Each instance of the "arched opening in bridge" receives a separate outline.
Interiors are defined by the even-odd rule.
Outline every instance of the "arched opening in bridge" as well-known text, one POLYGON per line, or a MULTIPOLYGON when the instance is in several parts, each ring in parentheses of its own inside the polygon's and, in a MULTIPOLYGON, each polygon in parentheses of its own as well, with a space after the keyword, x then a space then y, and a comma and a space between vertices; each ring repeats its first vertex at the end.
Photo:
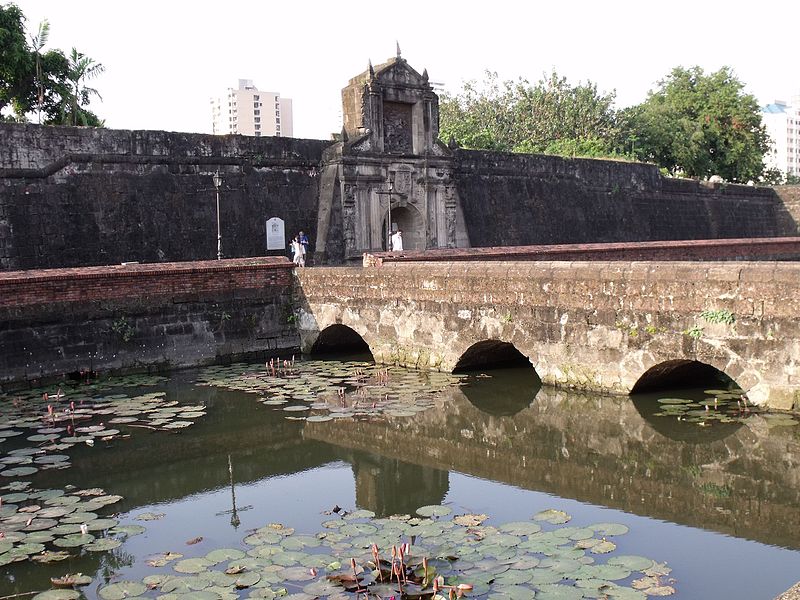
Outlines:
POLYGON ((710 365, 693 360, 678 359, 661 363, 650 368, 642 375, 631 390, 630 395, 648 392, 692 388, 710 388, 737 389, 738 386, 735 381, 723 372, 710 365))
POLYGON ((325 355, 336 354, 361 355, 369 354, 369 359, 372 360, 370 349, 368 345, 358 333, 349 327, 341 324, 334 324, 322 330, 319 334, 311 349, 310 354, 314 355, 327 354, 325 355))
POLYGON ((465 384, 461 389, 470 402, 481 411, 496 416, 510 416, 516 414, 530 405, 541 387, 541 380, 527 357, 517 350, 513 344, 496 340, 486 340, 475 344, 466 350, 457 363, 454 373, 468 374, 465 384))
MULTIPOLYGON (((402 233, 403 245, 403 250, 418 250, 425 249, 426 245, 425 240, 425 230, 422 217, 415 208, 402 206, 393 207, 391 210, 391 231, 393 232, 399 229, 402 233)), ((387 234, 389 230, 387 220, 389 217, 388 211, 383 220, 383 227, 384 237, 388 237, 387 234)), ((384 247, 388 250, 391 250, 388 238, 384 243, 384 247)))
POLYGON ((641 376, 631 391, 631 395, 634 405, 644 420, 658 432, 672 440, 693 443, 707 443, 728 437, 742 426, 742 420, 750 414, 749 410, 740 399, 743 392, 735 381, 723 372, 710 365, 696 361, 682 359, 669 361, 653 366, 641 376))

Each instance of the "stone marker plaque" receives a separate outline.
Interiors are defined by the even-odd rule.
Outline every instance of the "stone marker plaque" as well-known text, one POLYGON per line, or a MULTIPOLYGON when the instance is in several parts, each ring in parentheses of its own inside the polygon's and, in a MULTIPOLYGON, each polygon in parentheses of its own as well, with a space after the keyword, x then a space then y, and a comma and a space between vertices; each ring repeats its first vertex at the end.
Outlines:
POLYGON ((285 250, 286 248, 284 221, 277 217, 272 217, 266 221, 266 234, 267 250, 285 250))

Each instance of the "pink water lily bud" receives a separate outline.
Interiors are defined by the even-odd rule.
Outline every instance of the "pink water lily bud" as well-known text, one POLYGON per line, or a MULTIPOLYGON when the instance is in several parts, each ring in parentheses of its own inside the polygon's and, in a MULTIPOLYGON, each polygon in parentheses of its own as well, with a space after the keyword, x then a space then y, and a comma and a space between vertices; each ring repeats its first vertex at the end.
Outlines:
POLYGON ((317 569, 315 568, 311 568, 309 571, 309 572, 312 577, 316 577, 317 575, 317 569))

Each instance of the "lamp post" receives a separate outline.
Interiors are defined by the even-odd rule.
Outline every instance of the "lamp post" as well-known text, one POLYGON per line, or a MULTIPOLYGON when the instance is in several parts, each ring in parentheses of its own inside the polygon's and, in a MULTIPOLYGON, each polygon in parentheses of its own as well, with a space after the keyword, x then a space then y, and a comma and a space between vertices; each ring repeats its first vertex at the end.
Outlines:
POLYGON ((393 182, 389 180, 388 185, 388 211, 387 234, 387 238, 388 242, 387 246, 387 250, 391 250, 392 223, 391 218, 391 205, 393 190, 393 182))
POLYGON ((220 190, 222 182, 222 178, 218 168, 216 172, 212 177, 212 181, 216 192, 216 206, 217 228, 217 260, 222 260, 222 243, 220 219, 220 190))

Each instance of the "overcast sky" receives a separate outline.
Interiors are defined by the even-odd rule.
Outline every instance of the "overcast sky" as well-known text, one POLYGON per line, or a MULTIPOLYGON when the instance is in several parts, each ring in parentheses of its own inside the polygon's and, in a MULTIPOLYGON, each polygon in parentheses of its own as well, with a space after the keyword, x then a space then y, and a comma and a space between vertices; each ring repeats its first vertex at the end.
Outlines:
POLYGON ((486 69, 497 71, 503 80, 521 77, 534 81, 553 68, 573 82, 593 80, 602 92, 616 90, 618 107, 638 103, 673 67, 699 65, 709 72, 728 64, 762 103, 800 93, 800 0, 755 3, 738 0, 525 1, 485 0, 480 2, 431 0, 369 1, 266 1, 102 0, 17 0, 33 33, 43 17, 51 21, 50 48, 76 48, 106 66, 106 72, 91 83, 104 97, 90 106, 112 128, 211 132, 210 98, 236 86, 239 78, 252 79, 259 89, 294 99, 294 136, 327 139, 332 131, 340 131, 341 91, 349 79, 366 69, 369 58, 377 65, 395 54, 395 40, 399 41, 403 56, 418 72, 427 67, 432 82, 443 82, 447 91, 457 91, 464 80, 480 79, 486 69))

